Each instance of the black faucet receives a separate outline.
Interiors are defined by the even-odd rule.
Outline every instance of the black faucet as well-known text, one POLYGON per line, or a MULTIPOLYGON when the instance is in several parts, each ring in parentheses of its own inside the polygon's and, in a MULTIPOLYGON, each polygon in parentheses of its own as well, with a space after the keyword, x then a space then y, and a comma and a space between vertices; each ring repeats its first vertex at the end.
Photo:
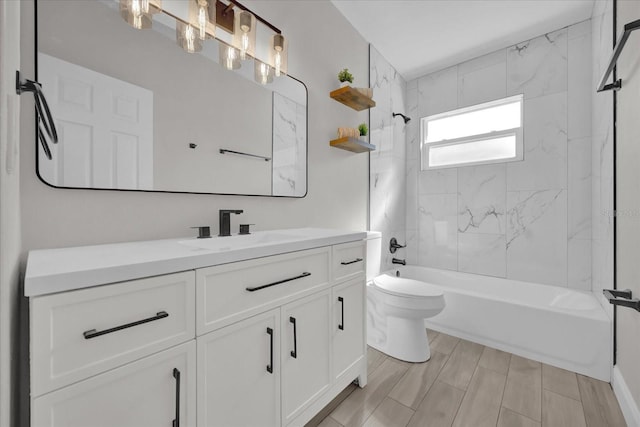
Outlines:
POLYGON ((392 264, 397 264, 406 265, 406 261, 402 259, 393 258, 392 260, 392 264))
POLYGON ((231 213, 235 214, 239 214, 243 213, 243 210, 219 210, 219 236, 231 236, 230 229, 230 215, 231 213))

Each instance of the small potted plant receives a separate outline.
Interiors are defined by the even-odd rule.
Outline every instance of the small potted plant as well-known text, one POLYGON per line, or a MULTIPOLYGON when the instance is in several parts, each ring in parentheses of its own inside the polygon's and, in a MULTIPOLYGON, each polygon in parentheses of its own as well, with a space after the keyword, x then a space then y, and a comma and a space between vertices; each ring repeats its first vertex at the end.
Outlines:
POLYGON ((353 75, 349 72, 347 68, 344 69, 338 73, 338 78, 341 83, 341 87, 347 86, 348 85, 353 82, 354 78, 353 75))
POLYGON ((359 133, 360 131, 360 136, 366 136, 368 133, 368 126, 363 121, 358 127, 359 133))

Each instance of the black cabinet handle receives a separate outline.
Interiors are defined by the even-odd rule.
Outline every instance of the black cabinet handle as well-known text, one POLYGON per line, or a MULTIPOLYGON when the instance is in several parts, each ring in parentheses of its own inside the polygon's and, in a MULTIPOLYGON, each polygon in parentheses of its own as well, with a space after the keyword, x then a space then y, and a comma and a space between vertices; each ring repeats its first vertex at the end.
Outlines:
POLYGON ((357 258, 354 260, 345 262, 341 262, 341 265, 348 265, 359 262, 363 261, 363 259, 361 258, 357 258))
POLYGON ((294 349, 290 353, 293 358, 297 358, 297 337, 296 324, 296 320, 294 317, 290 317, 289 320, 293 325, 293 333, 294 345, 294 349))
POLYGON ((165 318, 169 316, 168 312, 163 311, 159 311, 155 316, 144 319, 115 327, 101 331, 98 331, 95 329, 88 330, 83 333, 84 339, 89 339, 104 335, 115 332, 132 327, 147 323, 165 318))
POLYGON ((344 330, 344 301, 343 297, 338 297, 338 300, 341 304, 341 322, 338 326, 338 327, 340 330, 344 330))
POLYGON ((181 373, 177 368, 173 368, 173 377, 175 378, 176 382, 175 397, 176 395, 175 408, 175 419, 173 420, 172 427, 180 427, 180 389, 181 373))
POLYGON ((268 373, 273 373, 273 329, 269 327, 267 327, 267 333, 270 337, 270 361, 269 365, 267 365, 266 369, 268 373))
POLYGON ((255 287, 247 287, 246 290, 250 292, 252 292, 266 288, 284 283, 302 278, 306 277, 311 276, 311 273, 307 272, 303 272, 303 273, 297 276, 278 281, 263 285, 255 287))

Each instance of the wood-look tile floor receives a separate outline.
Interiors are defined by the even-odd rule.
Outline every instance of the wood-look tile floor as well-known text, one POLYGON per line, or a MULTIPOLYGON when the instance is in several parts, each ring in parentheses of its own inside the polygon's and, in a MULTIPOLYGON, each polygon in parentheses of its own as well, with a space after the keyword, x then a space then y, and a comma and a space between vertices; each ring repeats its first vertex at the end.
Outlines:
POLYGON ((305 427, 345 427, 349 426, 382 427, 566 427, 603 427, 626 426, 622 413, 611 388, 607 383, 437 332, 427 330, 431 348, 431 358, 428 362, 416 364, 399 361, 373 349, 368 348, 368 385, 361 389, 352 384, 305 427))

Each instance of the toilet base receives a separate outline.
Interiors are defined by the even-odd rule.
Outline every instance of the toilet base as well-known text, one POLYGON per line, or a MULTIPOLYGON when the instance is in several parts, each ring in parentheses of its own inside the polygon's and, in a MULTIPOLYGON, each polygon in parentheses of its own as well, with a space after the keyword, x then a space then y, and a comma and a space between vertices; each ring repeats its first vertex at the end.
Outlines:
POLYGON ((390 356, 403 361, 418 363, 425 362, 430 359, 430 348, 424 324, 424 319, 416 318, 408 319, 389 316, 386 319, 386 332, 383 339, 368 339, 368 344, 372 347, 390 356))

